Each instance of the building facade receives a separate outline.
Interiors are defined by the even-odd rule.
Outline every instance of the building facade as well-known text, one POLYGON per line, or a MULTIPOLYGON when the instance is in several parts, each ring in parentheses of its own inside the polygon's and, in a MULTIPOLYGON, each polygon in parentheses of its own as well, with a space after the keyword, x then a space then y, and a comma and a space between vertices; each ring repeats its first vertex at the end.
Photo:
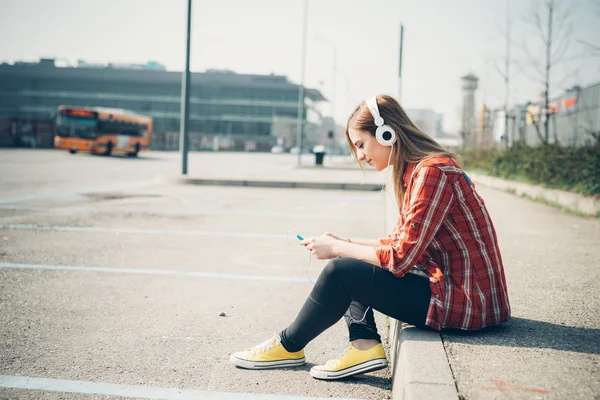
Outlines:
MULTIPOLYGON (((548 106, 549 112, 549 122, 548 143, 557 143, 563 146, 581 146, 597 144, 600 140, 600 83, 596 83, 583 88, 578 86, 573 87, 551 100, 548 106)), ((511 116, 515 122, 512 126, 514 130, 511 141, 518 141, 532 145, 536 145, 545 141, 544 123, 546 116, 542 101, 538 100, 534 103, 529 103, 514 109, 511 116)))
POLYGON ((481 120, 479 125, 480 133, 486 140, 484 147, 506 148, 518 143, 536 146, 544 142, 566 146, 584 146, 593 145, 600 141, 600 82, 583 88, 576 86, 553 98, 548 107, 549 128, 548 133, 548 138, 545 137, 544 124, 546 117, 541 97, 534 102, 530 102, 513 106, 506 115, 503 109, 491 110, 484 106, 480 115, 481 120))
POLYGON ((407 109, 406 112, 409 117, 415 124, 421 130, 426 133, 430 136, 434 138, 441 138, 443 135, 443 115, 436 112, 430 109, 407 109))
MULTIPOLYGON (((0 145, 13 145, 17 142, 45 147, 51 146, 51 141, 46 140, 59 105, 122 108, 153 117, 154 125, 152 148, 158 150, 176 150, 179 146, 179 129, 181 94, 181 72, 166 71, 159 68, 139 68, 91 66, 81 62, 79 67, 57 67, 53 59, 43 59, 38 63, 0 64, 0 145), (39 131, 42 126, 45 133, 40 138, 39 131)), ((190 150, 270 150, 280 134, 288 135, 297 128, 298 106, 298 86, 281 75, 246 75, 220 70, 211 70, 201 73, 191 73, 189 122, 190 150), (287 121, 284 132, 277 132, 282 121, 287 121)), ((305 89, 306 107, 304 115, 319 103, 326 100, 318 90, 305 89)), ((320 121, 307 121, 307 131, 311 130, 311 124, 318 125, 320 121)))

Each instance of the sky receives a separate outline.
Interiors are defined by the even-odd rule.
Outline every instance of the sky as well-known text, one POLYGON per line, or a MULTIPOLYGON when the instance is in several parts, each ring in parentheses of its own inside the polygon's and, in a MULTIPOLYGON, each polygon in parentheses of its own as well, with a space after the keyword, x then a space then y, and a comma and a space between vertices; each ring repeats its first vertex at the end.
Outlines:
MULTIPOLYGON (((471 72, 480 78, 476 101, 497 109, 504 104, 505 88, 502 75, 496 70, 504 67, 508 16, 510 21, 511 53, 510 105, 535 100, 542 87, 532 62, 544 60, 539 35, 531 26, 535 9, 543 0, 308 0, 306 39, 305 86, 319 89, 333 102, 322 107, 326 114, 334 113, 337 123, 344 125, 353 108, 364 99, 384 92, 398 98, 399 86, 398 74, 400 25, 404 24, 403 71, 400 100, 405 108, 429 108, 444 115, 444 129, 453 135, 460 129, 461 77, 471 72)), ((168 70, 181 71, 185 65, 185 39, 187 0, 0 0, 0 62, 35 61, 42 57, 55 58, 74 65, 77 59, 102 63, 143 63, 153 60, 165 65, 168 70)), ((295 84, 301 81, 304 0, 227 0, 211 1, 193 0, 190 69, 196 73, 211 69, 225 69, 240 73, 285 75, 295 84)), ((550 92, 557 95, 575 84, 586 86, 600 81, 600 57, 591 57, 582 40, 600 47, 600 6, 595 6, 600 0, 557 0, 570 14, 567 21, 572 27, 564 61, 552 69, 553 82, 550 92)))

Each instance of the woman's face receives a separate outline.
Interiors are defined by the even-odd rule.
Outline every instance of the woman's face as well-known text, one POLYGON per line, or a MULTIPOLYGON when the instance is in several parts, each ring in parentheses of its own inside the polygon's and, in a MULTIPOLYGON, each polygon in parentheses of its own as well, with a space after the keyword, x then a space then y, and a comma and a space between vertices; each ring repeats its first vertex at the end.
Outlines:
POLYGON ((388 166, 388 162, 392 148, 391 146, 385 146, 380 144, 375 137, 365 131, 358 130, 353 128, 348 128, 348 134, 351 141, 354 145, 356 149, 358 161, 363 162, 362 161, 375 168, 378 172, 384 169, 388 166))

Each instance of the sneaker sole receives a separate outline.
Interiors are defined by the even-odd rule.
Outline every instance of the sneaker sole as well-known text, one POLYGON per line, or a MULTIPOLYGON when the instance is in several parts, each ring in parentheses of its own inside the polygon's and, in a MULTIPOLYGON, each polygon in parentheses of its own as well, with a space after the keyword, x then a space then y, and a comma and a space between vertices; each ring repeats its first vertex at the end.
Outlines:
POLYGON ((386 368, 388 365, 387 359, 383 358, 379 359, 370 360, 342 370, 336 371, 329 371, 312 368, 310 371, 311 376, 316 379, 331 380, 339 379, 350 376, 380 370, 386 368))
POLYGON ((239 367, 247 369, 268 369, 273 368, 292 367, 299 366, 305 364, 305 358, 284 360, 270 361, 260 362, 244 360, 234 356, 235 355, 230 355, 230 361, 239 367))

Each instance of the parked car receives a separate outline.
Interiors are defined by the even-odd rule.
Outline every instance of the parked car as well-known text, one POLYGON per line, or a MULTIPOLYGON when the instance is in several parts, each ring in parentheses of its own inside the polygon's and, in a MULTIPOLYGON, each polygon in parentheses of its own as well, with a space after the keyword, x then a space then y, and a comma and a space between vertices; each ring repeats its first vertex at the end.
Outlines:
POLYGON ((271 153, 276 154, 282 154, 284 152, 284 148, 283 147, 279 145, 272 146, 271 153))

